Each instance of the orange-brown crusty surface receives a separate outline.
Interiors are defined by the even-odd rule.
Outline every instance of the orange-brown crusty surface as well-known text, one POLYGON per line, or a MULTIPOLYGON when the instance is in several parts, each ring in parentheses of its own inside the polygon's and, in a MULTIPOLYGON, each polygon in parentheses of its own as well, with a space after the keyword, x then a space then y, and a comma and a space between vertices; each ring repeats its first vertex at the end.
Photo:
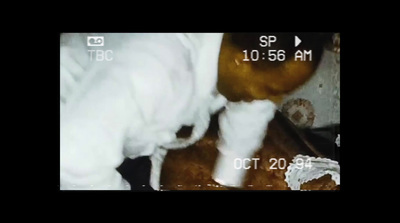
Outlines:
MULTIPOLYGON (((218 68, 218 91, 230 101, 247 101, 268 99, 278 104, 283 96, 303 84, 311 77, 319 62, 323 47, 323 36, 319 34, 300 34, 303 41, 300 47, 295 49, 293 45, 293 35, 287 33, 275 34, 281 42, 274 49, 286 50, 287 56, 287 61, 277 63, 264 60, 249 62, 243 61, 244 55, 243 50, 249 50, 256 49, 266 51, 259 47, 259 34, 250 34, 236 33, 234 34, 225 34, 221 46, 218 68), (301 48, 313 50, 313 62, 308 62, 293 61, 293 52, 301 48)), ((169 151, 163 165, 160 182, 160 188, 166 190, 223 190, 236 189, 221 186, 211 178, 212 173, 218 153, 216 146, 218 127, 216 116, 214 116, 207 133, 204 138, 199 141, 194 145, 182 150, 169 151)), ((306 154, 300 139, 282 127, 284 120, 275 118, 269 125, 267 136, 264 141, 264 145, 255 156, 259 158, 257 168, 253 167, 247 171, 244 189, 249 190, 288 190, 287 184, 284 180, 287 167, 294 157, 298 154, 319 156, 319 154, 306 154), (271 169, 272 162, 270 158, 283 159, 287 162, 285 169, 271 169)), ((311 181, 302 185, 301 189, 308 190, 334 190, 339 189, 329 175, 319 179, 311 181)), ((191 133, 185 133, 186 137, 191 133)))
POLYGON ((326 36, 318 34, 297 34, 302 36, 303 42, 300 46, 295 48, 293 44, 294 34, 288 33, 275 33, 278 39, 276 44, 271 45, 274 47, 259 47, 259 37, 263 34, 251 33, 226 33, 223 38, 220 51, 218 67, 218 80, 217 85, 218 91, 226 97, 230 101, 247 101, 268 99, 277 103, 281 101, 284 96, 304 84, 314 73, 319 63, 324 46, 326 36), (312 50, 312 61, 299 61, 294 59, 294 52, 299 49, 306 50, 312 50), (285 61, 269 61, 268 56, 269 50, 285 50, 285 61), (259 56, 257 60, 244 61, 244 50, 248 51, 248 57, 253 50, 257 50, 259 56))
MULTIPOLYGON (((169 151, 164 162, 162 169, 160 182, 162 190, 261 190, 290 190, 285 181, 285 173, 289 164, 294 156, 300 153, 301 149, 293 139, 284 130, 277 119, 272 120, 268 128, 268 134, 264 141, 264 145, 254 156, 260 158, 257 165, 257 169, 253 166, 248 170, 243 188, 228 188, 220 185, 211 178, 212 173, 218 152, 216 146, 216 142, 218 138, 218 130, 217 117, 214 116, 205 137, 192 146, 186 149, 169 151), (272 158, 280 159, 281 158, 285 159, 287 164, 284 170, 270 169, 272 163, 268 161, 272 158)), ((300 187, 304 190, 338 190, 339 188, 331 178, 329 174, 327 176, 305 183, 300 187)))

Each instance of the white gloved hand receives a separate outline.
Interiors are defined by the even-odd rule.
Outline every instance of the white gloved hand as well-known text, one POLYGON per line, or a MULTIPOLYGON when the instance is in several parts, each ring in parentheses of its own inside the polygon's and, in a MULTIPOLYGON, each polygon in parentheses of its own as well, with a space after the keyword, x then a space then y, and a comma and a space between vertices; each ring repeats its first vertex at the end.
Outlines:
POLYGON ((219 125, 220 127, 218 147, 219 153, 213 173, 213 179, 222 185, 234 187, 241 187, 245 177, 246 169, 242 168, 238 169, 235 168, 235 160, 239 159, 243 160, 244 158, 251 159, 256 151, 261 147, 265 136, 268 124, 273 119, 276 109, 276 105, 272 102, 268 100, 255 100, 251 102, 227 102, 226 109, 219 117, 219 125))

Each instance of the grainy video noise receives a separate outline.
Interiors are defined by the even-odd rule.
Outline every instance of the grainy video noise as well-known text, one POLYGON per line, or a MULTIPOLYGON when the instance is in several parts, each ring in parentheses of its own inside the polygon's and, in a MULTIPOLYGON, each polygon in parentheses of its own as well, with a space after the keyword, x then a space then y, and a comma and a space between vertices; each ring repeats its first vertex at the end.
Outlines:
POLYGON ((286 32, 282 33, 61 33, 60 39, 60 190, 121 190, 150 191, 192 190, 340 190, 340 33, 296 33, 286 32))

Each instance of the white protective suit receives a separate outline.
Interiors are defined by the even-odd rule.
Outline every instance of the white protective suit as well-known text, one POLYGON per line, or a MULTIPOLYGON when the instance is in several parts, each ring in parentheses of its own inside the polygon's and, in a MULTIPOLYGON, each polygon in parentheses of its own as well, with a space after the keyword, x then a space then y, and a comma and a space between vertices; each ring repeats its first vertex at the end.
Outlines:
POLYGON ((108 33, 104 34, 61 34, 60 50, 60 190, 80 189, 121 190, 130 190, 130 184, 123 179, 116 169, 126 157, 150 156, 152 164, 150 185, 158 191, 162 163, 168 149, 184 148, 200 139, 208 128, 210 116, 225 105, 226 109, 220 116, 220 140, 218 147, 220 152, 213 175, 214 179, 223 185, 234 186, 242 186, 245 169, 234 170, 234 158, 251 158, 256 150, 260 147, 269 121, 273 118, 276 106, 268 100, 236 103, 227 102, 226 98, 219 94, 216 89, 218 59, 223 34, 218 33, 186 34, 177 33, 163 34, 121 34, 108 33), (175 134, 183 125, 194 126, 191 137, 187 139, 177 139, 175 134), (104 46, 87 46, 87 36, 104 36, 104 46), (97 50, 108 51, 108 60, 95 61, 99 58, 87 50, 97 50))

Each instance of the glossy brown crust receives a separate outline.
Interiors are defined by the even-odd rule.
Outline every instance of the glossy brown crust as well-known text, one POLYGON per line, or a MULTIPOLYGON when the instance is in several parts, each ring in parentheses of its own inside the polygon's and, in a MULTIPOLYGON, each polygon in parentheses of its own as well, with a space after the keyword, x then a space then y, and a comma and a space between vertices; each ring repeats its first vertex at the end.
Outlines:
MULTIPOLYGON (((305 146, 303 142, 297 137, 293 136, 293 132, 288 130, 280 116, 276 116, 271 122, 268 128, 268 134, 264 141, 264 146, 256 153, 255 157, 260 158, 256 169, 254 165, 248 170, 243 188, 230 188, 222 186, 212 179, 212 173, 218 153, 216 146, 218 135, 218 125, 217 116, 213 116, 209 129, 204 138, 199 141, 194 145, 182 150, 169 151, 163 165, 160 182, 162 190, 291 190, 284 181, 287 168, 281 170, 277 169, 271 169, 271 164, 270 159, 274 158, 278 159, 282 158, 286 160, 288 166, 296 154, 305 154, 317 156, 315 153, 305 146)), ((308 190, 339 190, 341 187, 336 185, 329 175, 306 183, 301 186, 301 189, 308 190)))
MULTIPOLYGON (((267 60, 255 62, 243 62, 244 55, 242 51, 254 49, 258 44, 258 39, 261 34, 225 34, 222 42, 219 60, 218 81, 217 85, 219 92, 225 96, 229 101, 251 101, 255 99, 268 99, 276 103, 280 103, 284 96, 303 84, 312 76, 318 65, 323 51, 324 42, 329 35, 306 34, 301 36, 304 43, 297 49, 313 49, 313 62, 300 62, 288 57, 285 62, 273 63, 267 60)), ((161 189, 168 190, 236 190, 239 188, 228 188, 220 185, 213 180, 211 176, 218 153, 216 142, 218 138, 218 125, 217 116, 214 116, 205 137, 192 146, 182 150, 169 151, 164 162, 161 174, 161 189)), ((264 145, 254 156, 260 158, 257 169, 253 167, 247 171, 244 190, 290 190, 284 180, 286 169, 280 170, 271 170, 270 158, 284 158, 288 166, 296 154, 303 154, 317 156, 321 156, 318 152, 307 146, 298 135, 279 114, 269 124, 267 136, 264 140, 264 145)), ((339 189, 329 175, 319 179, 311 181, 302 185, 301 189, 310 190, 335 190, 339 189)), ((278 38, 287 41, 275 48, 285 49, 288 55, 293 55, 294 50, 292 41, 295 34, 285 33, 279 34, 278 38)), ((190 135, 190 130, 179 132, 178 136, 186 137, 190 135)))
MULTIPOLYGON (((277 103, 281 101, 284 96, 303 84, 313 75, 320 61, 327 35, 308 34, 303 37, 303 41, 308 43, 301 47, 294 48, 292 41, 275 47, 286 51, 286 60, 283 62, 270 62, 269 60, 247 61, 243 61, 244 55, 243 50, 251 50, 255 48, 263 52, 267 52, 267 50, 273 48, 262 48, 258 46, 260 34, 229 34, 224 34, 221 46, 218 69, 218 81, 217 85, 219 92, 225 96, 229 101, 250 101, 256 99, 269 99, 277 103), (303 49, 312 50, 312 61, 294 61, 294 51, 303 49)), ((292 40, 294 35, 290 33, 279 34, 279 38, 292 40)))

